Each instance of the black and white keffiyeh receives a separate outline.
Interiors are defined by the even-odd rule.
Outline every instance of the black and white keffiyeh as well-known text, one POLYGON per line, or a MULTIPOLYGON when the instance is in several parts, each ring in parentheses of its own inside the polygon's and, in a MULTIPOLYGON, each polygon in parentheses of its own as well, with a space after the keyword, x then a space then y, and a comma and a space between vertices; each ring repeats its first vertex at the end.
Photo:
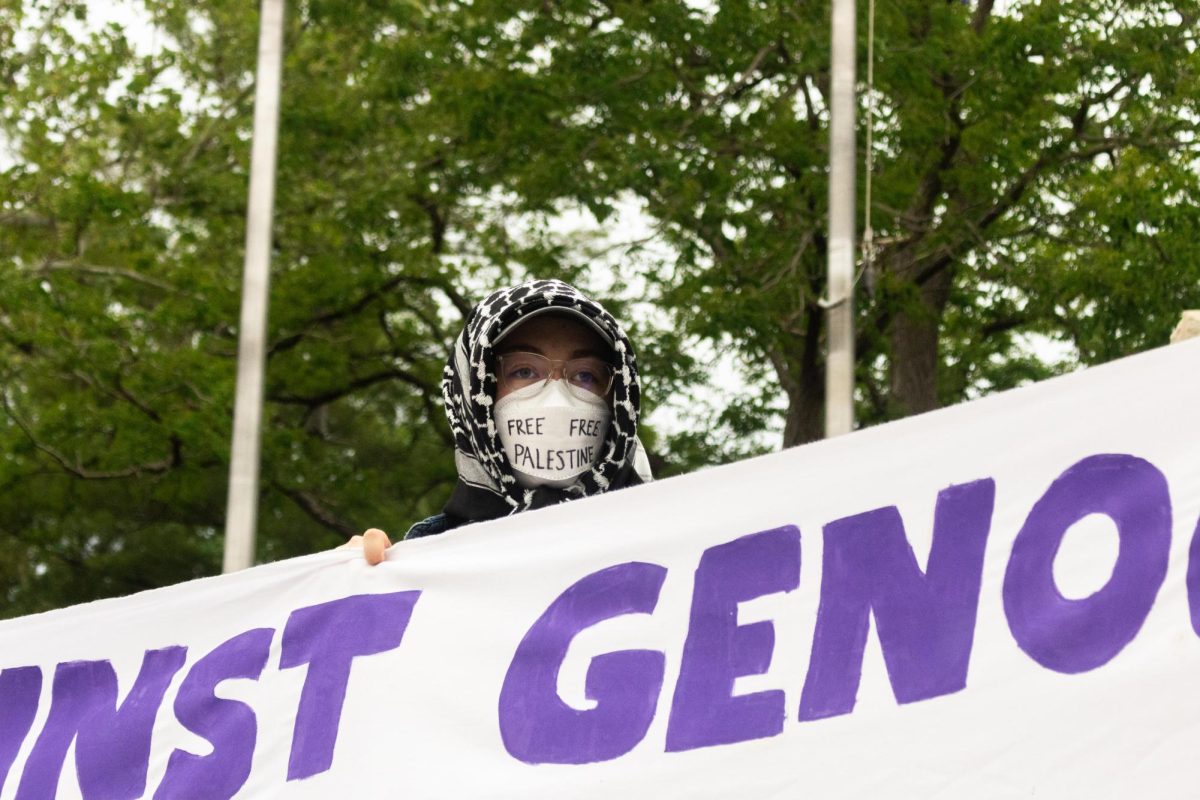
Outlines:
POLYGON ((648 462, 636 437, 640 395, 634 350, 620 324, 601 306, 568 284, 555 280, 534 280, 493 292, 472 310, 444 370, 442 385, 446 411, 455 440, 455 460, 459 478, 445 513, 467 520, 487 519, 650 481, 648 462), (545 313, 554 308, 582 317, 613 347, 612 419, 599 461, 567 489, 519 487, 499 438, 492 411, 497 387, 492 349, 495 342, 518 324, 533 315, 545 313))

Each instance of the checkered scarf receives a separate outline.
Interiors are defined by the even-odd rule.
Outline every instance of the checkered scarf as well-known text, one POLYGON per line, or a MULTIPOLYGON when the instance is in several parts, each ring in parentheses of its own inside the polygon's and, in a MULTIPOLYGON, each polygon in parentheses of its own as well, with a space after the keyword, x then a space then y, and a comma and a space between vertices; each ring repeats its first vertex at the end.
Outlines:
POLYGON ((455 458, 459 479, 445 511, 450 514, 470 520, 487 519, 650 481, 649 467, 636 436, 640 394, 635 357, 631 343, 617 321, 603 307, 566 283, 554 280, 534 280, 493 292, 472 310, 444 370, 442 386, 446 410, 455 441, 455 458), (565 489, 542 487, 527 490, 518 485, 498 435, 493 413, 497 385, 491 348, 497 335, 531 313, 549 307, 558 307, 582 313, 604 330, 614 346, 613 417, 598 461, 573 484, 565 489))

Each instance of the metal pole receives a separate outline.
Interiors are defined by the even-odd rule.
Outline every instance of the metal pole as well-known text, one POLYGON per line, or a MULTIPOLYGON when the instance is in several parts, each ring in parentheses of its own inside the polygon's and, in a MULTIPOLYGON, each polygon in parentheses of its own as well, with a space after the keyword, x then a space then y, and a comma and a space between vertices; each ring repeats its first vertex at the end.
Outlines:
POLYGON ((828 288, 825 431, 827 438, 850 432, 854 422, 854 322, 853 318, 855 193, 855 0, 832 0, 832 27, 829 207, 828 288))
POLYGON ((236 393, 223 569, 227 573, 252 566, 255 548, 263 389, 269 284, 269 276, 283 43, 284 0, 262 0, 256 84, 242 302, 240 321, 236 393))

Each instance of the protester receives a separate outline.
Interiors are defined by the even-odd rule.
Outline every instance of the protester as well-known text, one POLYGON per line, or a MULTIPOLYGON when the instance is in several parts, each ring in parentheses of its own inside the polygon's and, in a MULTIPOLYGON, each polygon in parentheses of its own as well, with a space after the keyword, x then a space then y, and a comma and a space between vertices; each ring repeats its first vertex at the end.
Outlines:
MULTIPOLYGON (((566 283, 555 280, 534 280, 492 293, 471 312, 445 368, 442 386, 446 411, 454 437, 458 481, 443 512, 412 525, 404 539, 433 535, 476 521, 487 520, 650 481, 650 465, 636 434, 639 405, 639 386, 633 347, 620 325, 603 307, 566 283)), ((362 546, 368 563, 379 563, 391 541, 384 531, 374 528, 352 538, 347 546, 362 546)))

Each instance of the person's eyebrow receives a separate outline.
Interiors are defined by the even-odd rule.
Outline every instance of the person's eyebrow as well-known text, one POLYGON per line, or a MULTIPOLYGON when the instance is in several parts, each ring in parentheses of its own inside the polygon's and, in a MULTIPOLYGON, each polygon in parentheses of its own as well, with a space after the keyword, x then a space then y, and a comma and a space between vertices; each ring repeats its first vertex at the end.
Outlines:
POLYGON ((530 352, 545 357, 545 353, 536 346, 518 341, 514 343, 505 342, 500 348, 496 355, 503 355, 515 352, 530 352))

